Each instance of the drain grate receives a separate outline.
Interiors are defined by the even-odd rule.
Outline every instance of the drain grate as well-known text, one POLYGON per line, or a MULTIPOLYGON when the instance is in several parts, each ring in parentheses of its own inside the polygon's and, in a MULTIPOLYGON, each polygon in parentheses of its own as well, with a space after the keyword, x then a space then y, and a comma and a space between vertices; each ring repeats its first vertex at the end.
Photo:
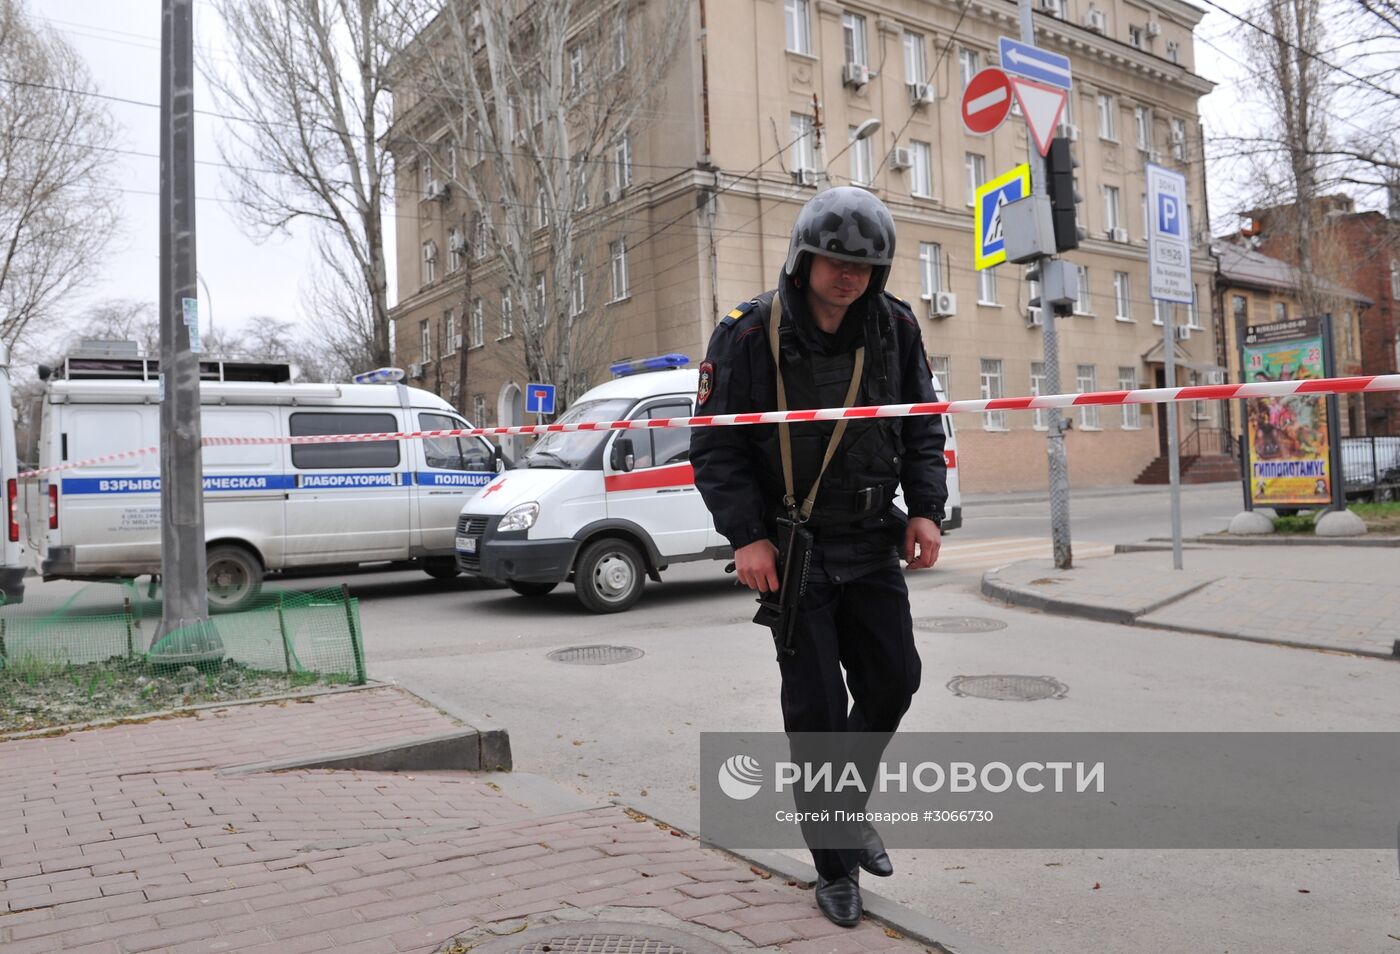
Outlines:
POLYGON ((724 954, 724 950, 711 942, 668 927, 612 922, 583 921, 576 924, 557 923, 529 929, 513 936, 490 940, 470 949, 473 954, 724 954))
POLYGON ((635 647, 602 645, 587 645, 556 650, 546 655, 549 660, 562 663, 581 665, 609 665, 632 661, 640 658, 644 655, 643 651, 635 647))
POLYGON ((956 695, 1004 701, 1032 701, 1063 698, 1068 691, 1068 686, 1049 676, 1006 675, 993 674, 989 675, 957 676, 947 683, 947 688, 956 695))
POLYGON ((1007 622, 991 618, 964 616, 936 616, 914 619, 914 626, 916 630, 941 633, 985 633, 1001 630, 1007 627, 1007 622))

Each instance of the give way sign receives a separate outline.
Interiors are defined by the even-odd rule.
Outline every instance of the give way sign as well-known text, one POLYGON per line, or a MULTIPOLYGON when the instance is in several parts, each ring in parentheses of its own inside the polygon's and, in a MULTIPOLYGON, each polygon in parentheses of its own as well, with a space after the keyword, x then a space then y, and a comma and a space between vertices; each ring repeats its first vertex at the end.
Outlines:
POLYGON ((961 114, 965 128, 971 133, 978 135, 987 135, 999 127, 1008 115, 1013 99, 1011 83, 1006 73, 997 68, 984 68, 974 75, 964 91, 961 104, 961 114))

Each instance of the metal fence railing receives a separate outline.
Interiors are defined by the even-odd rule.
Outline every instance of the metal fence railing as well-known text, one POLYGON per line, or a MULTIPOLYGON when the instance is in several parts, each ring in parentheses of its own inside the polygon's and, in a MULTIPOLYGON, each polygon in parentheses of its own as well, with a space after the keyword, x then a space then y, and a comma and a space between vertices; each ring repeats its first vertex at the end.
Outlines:
POLYGON ((1366 495, 1378 498, 1400 494, 1400 436, 1366 436, 1362 437, 1344 437, 1341 442, 1342 466, 1345 490, 1348 495, 1366 495))

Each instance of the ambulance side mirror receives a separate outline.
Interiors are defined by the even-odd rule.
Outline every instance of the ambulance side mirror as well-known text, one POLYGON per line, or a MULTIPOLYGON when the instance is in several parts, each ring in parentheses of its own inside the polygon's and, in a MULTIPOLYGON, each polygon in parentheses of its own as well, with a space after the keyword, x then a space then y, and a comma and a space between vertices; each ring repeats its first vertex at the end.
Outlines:
POLYGON ((634 446, 631 437, 619 436, 614 439, 611 450, 610 463, 613 470, 621 472, 631 472, 635 466, 634 446))

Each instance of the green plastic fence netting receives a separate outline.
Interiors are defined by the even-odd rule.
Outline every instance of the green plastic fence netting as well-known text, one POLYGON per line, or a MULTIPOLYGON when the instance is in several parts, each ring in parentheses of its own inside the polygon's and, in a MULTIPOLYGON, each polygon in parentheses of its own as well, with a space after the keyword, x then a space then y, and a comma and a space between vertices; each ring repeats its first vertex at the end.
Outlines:
POLYGON ((161 620, 161 602, 149 587, 129 580, 87 584, 61 599, 33 600, 0 608, 0 731, 25 730, 277 694, 314 685, 363 685, 365 674, 358 602, 341 587, 304 592, 266 587, 250 610, 213 616, 208 620, 154 640, 161 620))

